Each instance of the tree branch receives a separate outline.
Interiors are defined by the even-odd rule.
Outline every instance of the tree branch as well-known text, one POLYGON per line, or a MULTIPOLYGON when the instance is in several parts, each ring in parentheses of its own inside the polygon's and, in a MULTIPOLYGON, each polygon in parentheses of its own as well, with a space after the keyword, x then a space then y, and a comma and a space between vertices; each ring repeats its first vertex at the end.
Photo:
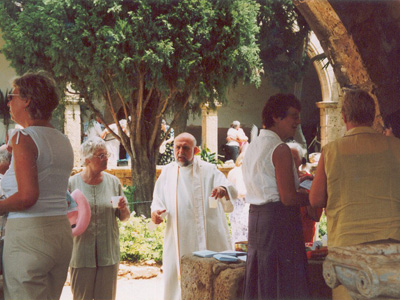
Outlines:
POLYGON ((135 142, 136 144, 140 144, 141 136, 141 131, 140 133, 141 126, 140 126, 142 115, 143 108, 142 103, 143 105, 144 87, 144 77, 142 72, 140 72, 139 75, 139 88, 136 109, 136 120, 135 137, 135 142))
POLYGON ((154 147, 154 144, 156 140, 161 118, 167 107, 169 101, 172 97, 176 95, 176 88, 172 89, 167 97, 159 104, 157 113, 154 124, 153 131, 150 138, 149 147, 152 148, 154 147))

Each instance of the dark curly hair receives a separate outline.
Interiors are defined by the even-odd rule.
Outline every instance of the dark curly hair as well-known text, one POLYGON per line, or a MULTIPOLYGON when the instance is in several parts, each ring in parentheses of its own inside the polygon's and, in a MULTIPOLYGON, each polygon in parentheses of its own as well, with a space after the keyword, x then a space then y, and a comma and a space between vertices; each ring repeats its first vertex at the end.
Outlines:
POLYGON ((285 118, 290 107, 292 107, 300 111, 301 109, 301 105, 299 99, 295 95, 291 94, 285 94, 279 93, 270 97, 267 101, 263 109, 262 114, 262 124, 266 127, 264 128, 269 128, 273 126, 274 122, 273 118, 281 118, 281 119, 285 118))

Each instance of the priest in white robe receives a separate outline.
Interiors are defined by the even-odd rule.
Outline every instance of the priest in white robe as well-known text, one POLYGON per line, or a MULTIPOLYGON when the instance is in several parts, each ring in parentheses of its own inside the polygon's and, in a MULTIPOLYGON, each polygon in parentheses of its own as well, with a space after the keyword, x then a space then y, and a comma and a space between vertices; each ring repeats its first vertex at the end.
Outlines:
POLYGON ((200 250, 224 251, 232 248, 226 217, 224 213, 224 206, 219 199, 216 208, 210 207, 209 198, 212 197, 220 199, 225 197, 229 201, 237 199, 237 191, 221 172, 212 164, 206 162, 194 156, 198 151, 195 138, 190 133, 183 133, 175 138, 174 149, 175 161, 165 166, 155 186, 151 208, 152 214, 152 221, 156 224, 161 223, 165 215, 167 219, 163 249, 164 293, 164 300, 181 300, 180 275, 180 258, 184 255, 200 250))

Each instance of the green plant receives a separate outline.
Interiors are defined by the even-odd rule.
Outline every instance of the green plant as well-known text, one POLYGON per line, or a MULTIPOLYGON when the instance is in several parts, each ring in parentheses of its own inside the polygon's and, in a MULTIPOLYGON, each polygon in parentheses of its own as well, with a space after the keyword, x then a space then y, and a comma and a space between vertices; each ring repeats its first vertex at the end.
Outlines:
MULTIPOLYGON (((8 129, 10 121, 10 113, 8 105, 8 94, 11 93, 7 90, 4 92, 0 90, 0 116, 4 117, 3 118, 3 123, 5 126, 6 131, 6 135, 8 135, 8 129)), ((6 139, 8 139, 8 136, 6 136, 6 139)))
POLYGON ((165 226, 165 222, 161 223, 156 229, 152 231, 148 229, 148 225, 151 219, 141 216, 137 216, 133 213, 129 220, 129 221, 119 224, 120 230, 120 254, 121 260, 136 262, 140 262, 149 260, 153 260, 159 263, 162 263, 163 243, 165 226))
POLYGON ((327 234, 327 219, 325 213, 323 212, 320 219, 319 226, 319 236, 320 238, 325 235, 327 234))
POLYGON ((127 198, 130 211, 133 211, 135 202, 134 201, 134 196, 135 186, 127 186, 125 184, 123 190, 126 197, 127 198))
POLYGON ((223 162, 217 157, 216 153, 211 153, 211 151, 209 148, 205 147, 200 147, 199 145, 200 152, 196 155, 199 155, 203 161, 218 165, 223 165, 223 162))

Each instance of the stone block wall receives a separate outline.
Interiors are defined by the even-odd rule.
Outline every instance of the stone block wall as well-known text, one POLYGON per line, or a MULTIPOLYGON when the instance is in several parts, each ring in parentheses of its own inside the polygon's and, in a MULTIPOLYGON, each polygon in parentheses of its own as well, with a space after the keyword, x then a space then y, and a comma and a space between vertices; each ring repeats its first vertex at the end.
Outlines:
POLYGON ((242 299, 245 271, 245 262, 229 263, 220 262, 213 258, 202 258, 191 255, 182 256, 181 267, 182 270, 181 275, 182 300, 237 300, 242 299))

